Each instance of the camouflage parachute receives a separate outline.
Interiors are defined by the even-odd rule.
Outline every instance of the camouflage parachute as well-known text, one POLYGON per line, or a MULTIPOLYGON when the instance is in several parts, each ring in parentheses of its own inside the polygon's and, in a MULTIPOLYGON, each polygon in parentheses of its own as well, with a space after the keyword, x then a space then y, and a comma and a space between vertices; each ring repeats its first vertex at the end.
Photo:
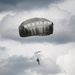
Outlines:
POLYGON ((23 22, 22 23, 19 27, 19 35, 22 37, 35 36, 40 35, 38 36, 43 36, 52 34, 53 32, 53 22, 50 21, 44 18, 33 18, 29 19, 23 22))

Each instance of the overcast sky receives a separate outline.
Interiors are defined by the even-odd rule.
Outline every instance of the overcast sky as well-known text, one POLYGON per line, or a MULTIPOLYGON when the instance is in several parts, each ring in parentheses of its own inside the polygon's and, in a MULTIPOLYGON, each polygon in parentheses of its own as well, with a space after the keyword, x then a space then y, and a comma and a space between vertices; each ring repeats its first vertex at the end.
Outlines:
POLYGON ((44 1, 40 0, 15 0, 17 1, 13 0, 6 0, 8 1, 4 0, 0 0, 0 11, 13 11, 11 10, 15 11, 13 10, 17 11, 28 10, 35 9, 39 8, 48 7, 48 5, 54 3, 58 3, 63 1, 65 0, 42 0, 44 1))
POLYGON ((75 75, 75 0, 0 0, 0 75, 40 75, 75 75), (53 22, 54 26, 54 30, 53 34, 52 34, 48 36, 35 36, 24 38, 20 37, 19 35, 18 28, 21 23, 26 20, 30 18, 34 18, 35 17, 40 17, 48 19, 53 22), (36 61, 36 57, 34 54, 34 52, 38 51, 39 49, 41 52, 39 56, 40 58, 40 63, 41 63, 39 67, 36 61))

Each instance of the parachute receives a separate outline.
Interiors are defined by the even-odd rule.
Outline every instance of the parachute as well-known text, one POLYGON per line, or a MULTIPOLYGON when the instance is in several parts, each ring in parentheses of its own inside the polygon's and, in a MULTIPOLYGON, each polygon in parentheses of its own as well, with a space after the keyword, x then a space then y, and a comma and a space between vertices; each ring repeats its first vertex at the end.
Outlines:
POLYGON ((49 35, 53 33, 53 22, 50 21, 44 18, 32 18, 30 19, 29 19, 21 23, 21 25, 19 27, 19 33, 20 37, 24 37, 33 36, 42 36, 49 35))

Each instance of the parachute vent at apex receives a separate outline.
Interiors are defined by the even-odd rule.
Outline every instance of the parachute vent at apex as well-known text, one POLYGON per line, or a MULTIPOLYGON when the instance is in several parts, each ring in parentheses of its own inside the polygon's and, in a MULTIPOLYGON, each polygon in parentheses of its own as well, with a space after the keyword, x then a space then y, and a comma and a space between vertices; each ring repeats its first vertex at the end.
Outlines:
POLYGON ((32 18, 30 19, 29 19, 23 22, 22 23, 19 27, 19 35, 22 37, 34 36, 38 36, 36 35, 41 36, 49 35, 53 33, 53 22, 50 21, 44 18, 32 18))

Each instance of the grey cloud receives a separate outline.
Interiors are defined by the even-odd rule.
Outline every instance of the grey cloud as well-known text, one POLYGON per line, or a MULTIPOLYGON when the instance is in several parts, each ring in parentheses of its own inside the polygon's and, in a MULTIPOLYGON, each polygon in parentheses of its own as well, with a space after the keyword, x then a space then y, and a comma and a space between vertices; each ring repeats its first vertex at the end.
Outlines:
POLYGON ((7 52, 6 54, 6 47, 0 47, 0 63, 1 61, 2 60, 7 59, 9 56, 7 52))
POLYGON ((44 1, 40 0, 0 0, 0 11, 11 11, 15 10, 16 11, 25 10, 29 10, 39 8, 46 7, 50 4, 53 3, 57 3, 65 1, 66 0, 42 0, 44 1))
POLYGON ((60 23, 61 24, 61 27, 58 30, 55 29, 58 28, 58 25, 55 27, 55 24, 54 24, 54 31, 52 35, 49 35, 49 36, 43 36, 43 37, 40 37, 40 36, 39 37, 34 37, 34 38, 25 38, 25 39, 23 39, 21 41, 24 40, 24 42, 26 42, 26 39, 28 42, 34 41, 34 42, 50 42, 50 43, 57 43, 57 44, 69 43, 69 42, 75 42, 75 15, 71 16, 71 17, 69 21, 66 21, 66 24, 64 20, 62 20, 62 22, 60 23), (27 39, 28 39, 28 40, 27 39))
MULTIPOLYGON (((67 25, 62 23, 61 23, 61 29, 62 27, 64 28, 61 31, 59 27, 58 31, 55 30, 55 24, 54 24, 54 33, 48 36, 43 36, 43 37, 42 36, 23 37, 23 38, 19 36, 18 28, 15 29, 14 28, 8 28, 7 30, 6 29, 4 30, 5 26, 2 25, 5 25, 6 21, 8 21, 9 19, 5 21, 5 23, 4 22, 3 23, 1 23, 1 26, 3 26, 3 28, 1 28, 3 30, 1 31, 1 37, 2 37, 2 39, 11 39, 16 41, 19 41, 23 43, 25 42, 26 43, 27 42, 27 43, 32 43, 32 42, 40 42, 41 44, 42 42, 58 43, 58 44, 61 43, 62 44, 62 43, 75 42, 75 36, 74 33, 75 33, 75 26, 74 25, 75 24, 75 21, 74 20, 75 20, 75 16, 72 16, 68 24, 67 25), (4 24, 3 23, 4 23, 4 24)), ((8 23, 9 24, 9 22, 8 23)), ((68 21, 67 21, 68 22, 68 21)), ((6 26, 7 27, 7 26, 6 26)))
MULTIPOLYGON (((17 56, 9 57, 8 59, 4 60, 1 61, 0 64, 2 66, 2 68, 0 67, 0 75, 25 75, 27 72, 26 72, 28 69, 31 69, 32 70, 32 72, 37 72, 38 73, 38 66, 36 60, 34 58, 26 58, 26 57, 19 56, 18 58, 17 56)), ((56 63, 53 60, 49 59, 50 61, 49 63, 51 63, 52 64, 51 67, 50 67, 47 69, 47 68, 45 69, 45 67, 46 65, 42 65, 42 66, 40 65, 41 67, 39 67, 39 70, 41 70, 39 71, 41 74, 55 74, 61 72, 60 69, 58 65, 56 65, 56 63)), ((48 63, 48 62, 47 63, 48 63)), ((48 65, 48 64, 47 64, 48 65)))
POLYGON ((5 51, 7 49, 4 47, 0 47, 0 51, 5 51))
POLYGON ((45 59, 40 61, 42 61, 41 64, 41 68, 39 65, 39 71, 40 73, 43 72, 41 73, 45 75, 48 74, 56 74, 62 72, 60 68, 56 63, 56 62, 49 58, 45 59))
MULTIPOLYGON (((1 61, 0 64, 4 63, 2 64, 4 64, 3 66, 4 70, 3 71, 1 67, 0 70, 0 74, 3 75, 19 75, 23 73, 24 73, 24 69, 26 69, 26 70, 31 67, 31 63, 29 62, 27 58, 22 57, 18 57, 14 56, 12 57, 11 57, 8 59, 1 61), (5 64, 5 63, 6 63, 7 64, 5 64)), ((34 65, 35 65, 35 64, 34 63, 34 65)))
POLYGON ((73 30, 75 33, 75 15, 73 15, 70 20, 69 26, 71 30, 72 28, 72 32, 73 30))
POLYGON ((5 16, 1 22, 0 23, 0 31, 1 39, 4 39, 2 40, 6 39, 5 40, 8 39, 14 40, 17 41, 24 43, 28 43, 37 42, 41 43, 45 42, 54 43, 60 44, 72 42, 75 42, 75 34, 74 36, 75 32, 75 24, 74 26, 75 22, 75 15, 71 16, 69 21, 65 20, 66 19, 61 19, 61 22, 60 20, 57 25, 56 23, 54 22, 53 21, 54 25, 54 30, 53 34, 52 34, 48 36, 42 36, 44 37, 40 36, 26 37, 23 38, 19 36, 18 28, 20 24, 21 24, 24 19, 19 19, 22 17, 18 15, 20 14, 13 16, 9 15, 5 16), (59 24, 60 24, 60 28, 59 25, 58 25, 59 24), (59 23, 60 22, 62 23, 59 23))
POLYGON ((46 1, 38 0, 39 1, 35 0, 30 0, 32 1, 28 0, 18 0, 14 1, 16 0, 10 0, 12 1, 8 0, 7 1, 5 0, 0 0, 1 3, 8 4, 16 4, 22 2, 34 2, 32 3, 36 2, 40 2, 38 3, 43 2, 41 3, 48 2, 46 3, 51 2, 51 3, 53 2, 64 1, 62 0, 44 0, 46 1))

